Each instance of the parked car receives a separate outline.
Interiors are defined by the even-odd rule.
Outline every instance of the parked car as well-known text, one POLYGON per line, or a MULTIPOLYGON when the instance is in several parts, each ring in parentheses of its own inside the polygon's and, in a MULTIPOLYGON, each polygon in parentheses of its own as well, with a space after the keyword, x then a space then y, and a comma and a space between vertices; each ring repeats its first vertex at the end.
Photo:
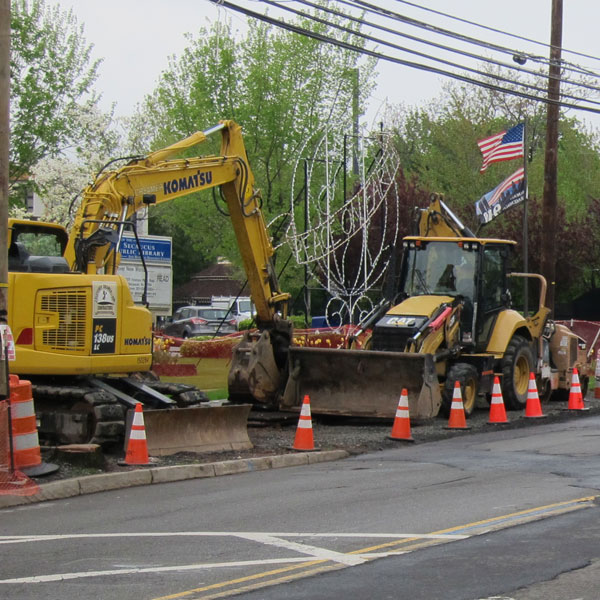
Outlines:
POLYGON ((176 337, 186 338, 207 335, 223 335, 238 331, 236 321, 227 311, 228 310, 209 307, 195 306, 186 306, 178 309, 174 314, 172 319, 164 328, 164 334, 176 337))

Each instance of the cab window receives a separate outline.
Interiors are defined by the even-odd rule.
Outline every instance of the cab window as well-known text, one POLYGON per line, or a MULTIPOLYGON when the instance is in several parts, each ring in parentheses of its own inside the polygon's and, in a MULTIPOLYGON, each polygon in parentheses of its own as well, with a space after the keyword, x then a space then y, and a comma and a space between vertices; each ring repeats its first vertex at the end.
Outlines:
POLYGON ((492 311, 502 307, 505 303, 504 298, 505 286, 504 259, 505 249, 491 246, 486 246, 483 253, 482 278, 482 304, 484 312, 492 311))

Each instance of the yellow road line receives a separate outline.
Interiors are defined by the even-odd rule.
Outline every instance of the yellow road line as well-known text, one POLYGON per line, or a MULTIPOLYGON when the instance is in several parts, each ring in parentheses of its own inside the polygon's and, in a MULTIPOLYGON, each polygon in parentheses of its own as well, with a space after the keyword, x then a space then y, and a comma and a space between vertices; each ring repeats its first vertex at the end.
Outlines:
MULTIPOLYGON (((432 532, 433 535, 441 535, 488 525, 498 524, 503 521, 514 520, 518 517, 535 516, 550 516, 551 512, 558 509, 563 510, 575 510, 584 507, 595 500, 598 496, 590 496, 572 500, 560 502, 530 509, 515 512, 470 523, 432 532)), ((349 554, 355 553, 359 554, 407 544, 411 542, 418 542, 422 539, 416 537, 390 542, 349 552, 349 554)), ((432 541, 434 542, 437 540, 426 540, 425 543, 432 541)))
MULTIPOLYGON (((174 600, 205 592, 215 591, 217 593, 201 596, 201 600, 211 600, 286 582, 323 572, 348 567, 338 563, 327 565, 331 560, 309 560, 305 563, 255 574, 153 599, 155 600, 174 600), (246 583, 250 584, 227 590, 222 589, 227 587, 246 583), (270 580, 260 582, 257 581, 271 576, 280 576, 270 580), (316 568, 306 570, 309 566, 316 568)), ((590 506, 599 496, 588 496, 572 500, 559 502, 477 521, 433 532, 429 535, 438 535, 449 534, 454 532, 494 525, 500 526, 509 522, 511 526, 530 518, 542 518, 556 515, 563 512, 581 509, 590 506)), ((414 550, 441 543, 445 543, 457 540, 453 538, 423 539, 418 537, 413 537, 363 548, 348 552, 347 554, 365 554, 387 548, 397 548, 401 545, 404 552, 414 550)), ((483 531, 472 535, 487 532, 483 531)), ((368 555, 363 557, 368 560, 368 555)))
POLYGON ((227 581, 209 585, 204 587, 196 588, 171 595, 156 598, 153 600, 172 600, 185 597, 195 593, 221 588, 240 583, 243 583, 261 578, 267 577, 273 575, 280 575, 280 574, 328 562, 328 560, 307 560, 307 562, 302 564, 264 572, 227 581))

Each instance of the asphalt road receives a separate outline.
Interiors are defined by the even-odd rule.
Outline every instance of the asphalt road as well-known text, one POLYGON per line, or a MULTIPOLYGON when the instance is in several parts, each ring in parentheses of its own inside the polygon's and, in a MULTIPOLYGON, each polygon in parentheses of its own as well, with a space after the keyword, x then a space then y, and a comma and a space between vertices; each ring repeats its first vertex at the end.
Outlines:
POLYGON ((562 600, 573 599, 598 600, 600 587, 598 510, 595 497, 600 487, 600 416, 528 428, 464 435, 436 442, 411 445, 329 463, 117 490, 0 511, 0 541, 3 545, 0 598, 73 600, 94 595, 97 599, 200 599, 240 594, 244 598, 372 598, 468 600, 496 597, 520 600, 562 600))

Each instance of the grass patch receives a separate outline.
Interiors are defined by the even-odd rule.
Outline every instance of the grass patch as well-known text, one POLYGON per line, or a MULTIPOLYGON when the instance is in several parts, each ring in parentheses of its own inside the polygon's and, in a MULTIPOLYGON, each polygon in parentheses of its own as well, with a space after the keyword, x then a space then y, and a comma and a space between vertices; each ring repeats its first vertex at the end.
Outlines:
MULTIPOLYGON (((160 376, 162 381, 187 384, 192 385, 203 391, 212 390, 221 391, 227 389, 227 378, 230 366, 230 359, 190 358, 178 358, 177 364, 195 364, 197 367, 197 375, 193 376, 172 377, 168 376, 160 376)), ((225 395, 214 399, 220 399, 228 396, 225 391, 225 395)))
POLYGON ((228 397, 228 392, 227 388, 221 388, 223 389, 207 390, 206 389, 206 393, 210 401, 211 400, 220 400, 227 399, 228 397))

